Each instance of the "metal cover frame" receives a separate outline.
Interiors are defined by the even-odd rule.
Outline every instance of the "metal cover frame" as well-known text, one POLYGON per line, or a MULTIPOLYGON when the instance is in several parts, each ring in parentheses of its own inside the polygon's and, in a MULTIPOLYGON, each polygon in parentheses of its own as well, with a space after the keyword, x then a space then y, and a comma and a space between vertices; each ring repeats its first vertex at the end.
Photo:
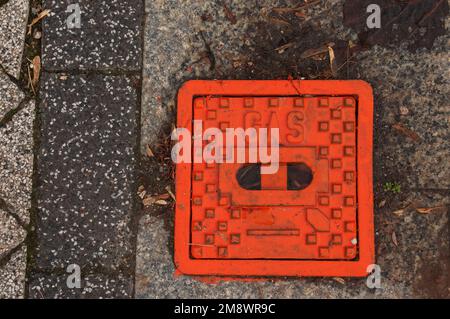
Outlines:
POLYGON ((373 95, 371 86, 366 81, 356 80, 192 80, 185 83, 178 92, 178 110, 177 127, 187 129, 192 133, 193 102, 195 97, 204 96, 249 96, 253 97, 264 96, 354 96, 357 101, 357 179, 358 212, 357 213, 359 256, 357 260, 348 261, 338 260, 292 260, 268 259, 264 260, 238 259, 194 259, 190 254, 191 192, 192 180, 190 163, 181 163, 176 165, 176 206, 174 246, 175 251, 174 258, 175 265, 178 273, 190 275, 227 276, 344 276, 362 277, 367 275, 367 267, 374 263, 375 258, 373 212, 373 178, 372 174, 373 122, 373 95))

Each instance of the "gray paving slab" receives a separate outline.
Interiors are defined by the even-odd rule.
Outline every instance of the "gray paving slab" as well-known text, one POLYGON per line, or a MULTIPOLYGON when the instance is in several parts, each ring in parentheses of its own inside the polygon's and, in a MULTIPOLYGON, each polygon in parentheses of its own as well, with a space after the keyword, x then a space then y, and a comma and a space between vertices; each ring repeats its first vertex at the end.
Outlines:
POLYGON ((141 48, 142 40, 141 27, 144 11, 142 0, 128 0, 96 1, 82 0, 74 2, 51 0, 43 0, 43 7, 51 10, 52 14, 43 21, 43 41, 42 62, 45 70, 98 69, 140 71, 141 59, 141 48), (79 4, 80 13, 80 27, 69 28, 67 21, 73 22, 72 16, 76 12, 67 8, 71 4, 79 4))
POLYGON ((375 153, 375 166, 384 182, 398 182, 405 189, 450 189, 450 115, 450 105, 448 99, 450 95, 450 72, 448 61, 448 51, 450 47, 446 38, 442 37, 435 41, 435 48, 431 51, 424 50, 414 53, 403 49, 391 50, 378 47, 360 55, 358 59, 358 76, 370 82, 374 88, 376 113, 378 117, 376 129, 377 139, 375 153))
POLYGON ((449 247, 448 240, 449 236, 447 208, 443 207, 427 215, 417 213, 415 208, 449 205, 448 194, 439 196, 431 193, 413 193, 399 200, 396 207, 376 209, 377 249, 377 263, 382 269, 382 288, 374 290, 366 287, 366 279, 346 279, 344 284, 337 282, 332 279, 318 278, 283 279, 279 278, 260 281, 229 281, 210 283, 191 277, 174 275, 173 256, 172 246, 173 212, 165 211, 162 215, 147 215, 141 219, 138 237, 136 273, 136 298, 143 298, 402 298, 440 296, 448 296, 446 283, 448 279, 446 260, 449 247), (409 205, 411 206, 400 217, 392 212, 409 205), (392 232, 396 233, 398 247, 392 242, 392 232))
MULTIPOLYGON (((450 262, 448 254, 450 250, 450 230, 449 226, 450 206, 450 191, 446 190, 439 193, 432 191, 407 191, 390 201, 390 206, 375 209, 376 237, 376 249, 377 263, 381 266, 384 278, 388 280, 394 285, 404 286, 404 291, 394 297, 399 298, 449 298, 448 283, 450 279, 450 262), (424 210, 431 208, 427 213, 419 213, 424 210)), ((380 201, 375 204, 379 206, 380 201)))
POLYGON ((24 99, 24 93, 18 88, 16 84, 12 82, 6 74, 0 70, 0 120, 10 111, 18 107, 20 102, 24 99))
POLYGON ((4 210, 0 208, 0 260, 9 252, 14 248, 20 245, 24 240, 26 236, 26 231, 20 226, 14 217, 4 210))
POLYGON ((29 0, 10 0, 0 7, 0 63, 6 71, 14 77, 19 78, 23 52, 29 8, 29 0))
POLYGON ((289 75, 298 78, 305 76, 309 68, 316 69, 317 65, 300 60, 300 55, 313 45, 320 46, 330 41, 335 41, 336 37, 351 38, 357 36, 337 22, 342 20, 342 2, 334 0, 324 2, 308 11, 306 17, 314 24, 320 24, 313 33, 308 27, 303 29, 298 27, 302 19, 288 14, 289 18, 284 21, 270 12, 273 7, 292 7, 292 2, 280 0, 245 1, 239 0, 228 3, 210 0, 202 1, 190 1, 176 0, 160 1, 146 0, 146 15, 144 39, 144 60, 143 69, 141 150, 144 155, 147 143, 154 147, 161 135, 161 130, 171 125, 176 107, 175 98, 181 84, 189 79, 264 79, 285 78, 289 75), (279 53, 275 49, 290 42, 294 44, 290 51, 279 53), (333 29, 332 34, 321 31, 333 29), (301 63, 304 67, 297 67, 301 63))
MULTIPOLYGON (((280 279, 267 282, 227 282, 208 284, 193 278, 174 276, 173 257, 173 211, 153 208, 147 209, 139 225, 136 273, 136 296, 142 298, 169 297, 206 298, 232 297, 297 298, 354 298, 448 297, 449 206, 449 128, 448 41, 445 36, 435 40, 431 50, 421 49, 412 54, 403 43, 388 49, 376 47, 360 53, 342 68, 338 78, 362 79, 372 83, 375 96, 374 183, 377 262, 382 268, 383 288, 374 291, 367 288, 363 279, 345 279, 344 286, 330 279, 280 279), (384 185, 389 182, 398 183, 401 190, 397 193, 384 190, 384 185), (433 208, 429 214, 420 214, 416 208, 433 208)), ((342 0, 327 1, 305 12, 304 19, 293 20, 286 15, 281 18, 308 32, 298 33, 269 17, 279 18, 267 14, 271 7, 285 7, 291 5, 285 1, 251 3, 243 1, 234 1, 229 7, 236 20, 224 13, 223 5, 209 0, 194 4, 174 1, 147 1, 142 108, 141 150, 145 152, 145 145, 159 143, 164 121, 171 123, 176 103, 176 91, 185 80, 193 78, 253 79, 300 77, 324 79, 330 77, 328 60, 300 59, 297 54, 332 41, 357 42, 356 34, 342 25, 342 0), (276 49, 293 41, 292 48, 279 53, 276 49)), ((143 179, 147 181, 147 193, 153 193, 167 177, 155 170, 143 168, 143 179)))
POLYGON ((133 291, 133 280, 131 276, 116 275, 110 276, 103 274, 91 273, 86 275, 82 274, 80 284, 80 288, 68 288, 67 283, 68 274, 56 274, 34 273, 29 280, 29 297, 35 299, 113 299, 118 299, 131 298, 133 291))
MULTIPOLYGON (((25 275, 27 255, 27 248, 24 242, 28 233, 23 227, 29 222, 30 218, 32 177, 33 167, 33 130, 35 107, 34 101, 28 101, 10 118, 0 128, 0 199, 2 207, 0 211, 0 298, 23 298, 25 289, 25 275)), ((5 87, 9 89, 6 95, 1 97, 3 102, 9 103, 12 109, 19 107, 19 100, 23 99, 23 94, 14 85, 10 84, 5 87)))
POLYGON ((188 72, 184 70, 196 60, 201 60, 199 52, 204 51, 204 45, 198 37, 198 17, 194 13, 204 5, 211 6, 210 1, 194 3, 178 0, 168 1, 145 1, 147 15, 144 34, 145 39, 144 56, 141 121, 142 133, 141 150, 144 155, 147 143, 154 146, 161 134, 161 129, 171 121, 171 112, 175 107, 174 99, 177 87, 188 72))
POLYGON ((33 130, 35 115, 35 105, 34 101, 30 101, 21 109, 15 114, 10 121, 0 128, 0 181, 0 198, 5 201, 9 210, 18 216, 24 224, 29 224, 30 217, 32 184, 33 164, 33 130))
POLYGON ((13 299, 24 298, 25 288, 25 277, 27 254, 27 250, 25 245, 22 245, 18 250, 14 251, 14 253, 10 255, 8 260, 0 259, 0 299, 13 299))
POLYGON ((0 201, 2 206, 0 210, 0 299, 7 298, 23 298, 25 289, 25 277, 27 249, 24 243, 27 233, 22 226, 29 222, 29 216, 31 205, 31 193, 33 162, 33 138, 34 102, 29 102, 23 105, 25 94, 10 80, 9 75, 19 80, 21 68, 29 9, 29 0, 10 0, 0 6, 0 119, 1 123, 0 130, 0 201), (4 116, 9 115, 18 110, 11 118, 4 116))
POLYGON ((38 172, 36 237, 35 260, 34 269, 49 271, 66 268, 70 264, 74 263, 83 268, 101 268, 107 271, 116 271, 120 268, 129 269, 133 263, 130 222, 133 211, 133 197, 135 193, 135 168, 136 160, 134 151, 137 146, 137 110, 136 91, 130 79, 124 76, 74 75, 44 74, 42 78, 41 95, 41 128, 37 167, 38 172))

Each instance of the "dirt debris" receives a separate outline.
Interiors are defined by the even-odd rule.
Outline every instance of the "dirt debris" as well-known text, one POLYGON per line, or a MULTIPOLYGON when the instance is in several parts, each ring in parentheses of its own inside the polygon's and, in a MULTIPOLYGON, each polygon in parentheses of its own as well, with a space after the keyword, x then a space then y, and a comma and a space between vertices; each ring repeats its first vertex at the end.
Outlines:
POLYGON ((381 9, 381 23, 382 27, 379 29, 368 29, 366 23, 367 15, 366 10, 369 4, 373 4, 373 0, 346 0, 344 7, 344 24, 358 32, 359 40, 363 46, 370 47, 377 44, 384 46, 397 46, 405 41, 412 52, 422 47, 429 49, 433 46, 434 40, 438 37, 446 34, 444 20, 449 12, 448 0, 416 0, 406 1, 378 0, 377 3, 381 9))
POLYGON ((44 9, 46 10, 41 11, 31 22, 28 26, 28 30, 27 35, 31 35, 32 33, 32 29, 34 25, 47 16, 52 12, 48 9, 44 9))
POLYGON ((224 12, 227 19, 231 24, 235 24, 237 23, 237 19, 236 16, 228 6, 224 3, 223 6, 224 12))

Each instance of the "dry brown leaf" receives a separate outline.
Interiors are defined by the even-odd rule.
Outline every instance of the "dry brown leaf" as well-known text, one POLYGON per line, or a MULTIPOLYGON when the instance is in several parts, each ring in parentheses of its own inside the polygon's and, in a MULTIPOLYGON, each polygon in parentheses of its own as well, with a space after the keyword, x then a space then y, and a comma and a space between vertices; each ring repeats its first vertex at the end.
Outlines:
POLYGON ((285 50, 293 46, 295 44, 292 42, 290 42, 275 49, 275 51, 278 51, 278 53, 282 54, 285 50))
POLYGON ((30 35, 32 30, 32 27, 42 19, 47 16, 48 16, 51 11, 48 9, 46 9, 42 11, 38 14, 38 16, 34 18, 28 26, 28 31, 27 35, 30 35))
POLYGON ((149 145, 147 145, 146 152, 147 156, 150 158, 154 157, 154 154, 152 150, 149 145))
POLYGON ((336 44, 332 42, 329 43, 323 46, 322 47, 309 49, 305 51, 301 54, 301 58, 303 59, 312 57, 318 55, 327 53, 329 51, 328 47, 332 47, 336 44))
POLYGON ((35 88, 39 80, 41 67, 41 60, 39 56, 35 56, 32 61, 33 67, 33 73, 32 84, 35 88))
POLYGON ((154 203, 158 205, 168 205, 168 202, 162 199, 158 199, 160 200, 156 200, 154 203))
POLYGON ((280 25, 285 26, 290 26, 290 23, 284 20, 276 18, 271 17, 270 16, 268 20, 271 22, 271 23, 280 25))
POLYGON ((420 141, 421 139, 418 134, 403 125, 404 124, 399 123, 395 123, 393 126, 394 130, 395 129, 402 134, 408 137, 414 141, 420 141))
POLYGON ((396 233, 394 232, 392 232, 392 236, 390 237, 392 237, 392 241, 394 244, 394 245, 398 247, 398 243, 396 233))
POLYGON ((142 199, 144 199, 146 195, 146 191, 144 189, 142 192, 138 193, 138 196, 142 199))
POLYGON ((166 188, 166 190, 172 198, 175 202, 176 201, 176 197, 175 196, 171 190, 171 188, 168 184, 168 186, 166 186, 165 190, 166 188))
POLYGON ((312 56, 311 59, 315 60, 316 61, 322 61, 327 60, 328 54, 324 53, 322 54, 320 54, 312 56))
POLYGON ((301 19, 306 19, 307 16, 306 15, 304 12, 295 12, 295 15, 301 19))
POLYGON ((333 48, 330 46, 328 46, 328 50, 330 63, 330 68, 333 75, 334 76, 336 76, 336 67, 335 56, 333 48))
POLYGON ((418 208, 416 209, 418 213, 423 214, 428 214, 436 210, 443 208, 445 206, 438 206, 434 207, 428 207, 418 208))
POLYGON ((167 193, 163 194, 161 194, 157 196, 159 200, 160 199, 166 199, 170 198, 170 195, 167 193))
POLYGON ((145 198, 146 192, 145 187, 142 185, 138 187, 138 189, 137 193, 140 198, 143 199, 145 198))
POLYGON ((145 196, 145 197, 142 202, 143 202, 144 207, 145 206, 151 206, 154 202, 155 204, 156 199, 154 197, 150 196, 145 196))
POLYGON ((399 217, 403 216, 403 215, 405 211, 405 209, 401 209, 394 211, 393 214, 399 217))
POLYGON ((409 109, 408 108, 404 106, 400 106, 399 110, 401 115, 407 115, 409 113, 409 109))
POLYGON ((378 207, 381 208, 385 206, 386 202, 386 200, 383 200, 379 203, 378 207))
POLYGON ((345 280, 343 278, 339 277, 333 277, 333 280, 343 285, 345 284, 345 280))

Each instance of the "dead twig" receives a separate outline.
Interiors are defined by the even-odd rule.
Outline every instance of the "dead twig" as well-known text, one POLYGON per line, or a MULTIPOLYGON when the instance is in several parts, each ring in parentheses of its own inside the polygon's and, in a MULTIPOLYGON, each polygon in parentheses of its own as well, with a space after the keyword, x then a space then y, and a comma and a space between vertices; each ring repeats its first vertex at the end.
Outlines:
POLYGON ((395 123, 395 124, 391 126, 400 133, 411 139, 416 142, 421 140, 420 136, 416 133, 403 125, 404 124, 399 123, 395 123))
POLYGON ((335 44, 334 42, 330 42, 323 46, 322 47, 309 49, 302 53, 300 57, 303 59, 310 58, 314 56, 315 56, 329 52, 329 47, 333 48, 335 44))
POLYGON ((30 64, 28 64, 27 67, 28 76, 28 80, 29 86, 30 86, 32 90, 34 95, 36 95, 36 93, 35 89, 33 85, 33 80, 32 80, 30 64))
POLYGON ((421 214, 427 214, 431 213, 436 210, 444 208, 446 206, 437 206, 433 207, 426 207, 416 208, 416 211, 421 214))
POLYGON ((274 12, 281 13, 285 13, 298 11, 307 9, 321 2, 321 0, 312 0, 314 1, 305 2, 293 7, 276 7, 272 9, 274 12))
MULTIPOLYGON (((299 88, 297 88, 294 82, 294 79, 291 77, 288 78, 288 79, 291 85, 296 91, 298 95, 302 95, 299 88)), ((300 79, 299 81, 299 86, 300 84, 300 79)))
POLYGON ((398 242, 397 237, 395 232, 392 232, 392 241, 397 248, 398 246, 398 242))
POLYGON ((341 277, 333 277, 333 280, 343 285, 345 284, 345 280, 341 277))
POLYGON ((268 19, 271 23, 280 25, 285 26, 290 26, 292 25, 288 22, 284 20, 278 18, 268 17, 268 19))
POLYGON ((147 157, 151 158, 154 157, 154 154, 150 146, 148 145, 147 144, 146 153, 147 157))
POLYGON ((171 190, 171 188, 168 184, 168 186, 165 187, 167 188, 165 188, 168 193, 175 202, 176 200, 176 198, 174 194, 171 190))
POLYGON ((293 46, 294 44, 295 43, 292 42, 288 43, 277 48, 274 50, 281 54, 282 53, 287 49, 293 46))
POLYGON ((333 77, 336 77, 337 73, 336 68, 336 63, 334 51, 332 47, 330 46, 328 46, 328 50, 330 63, 330 67, 333 77))
POLYGON ((32 31, 32 27, 42 19, 50 14, 51 11, 48 9, 44 9, 46 10, 41 11, 31 22, 28 26, 28 30, 27 35, 30 35, 32 31))

